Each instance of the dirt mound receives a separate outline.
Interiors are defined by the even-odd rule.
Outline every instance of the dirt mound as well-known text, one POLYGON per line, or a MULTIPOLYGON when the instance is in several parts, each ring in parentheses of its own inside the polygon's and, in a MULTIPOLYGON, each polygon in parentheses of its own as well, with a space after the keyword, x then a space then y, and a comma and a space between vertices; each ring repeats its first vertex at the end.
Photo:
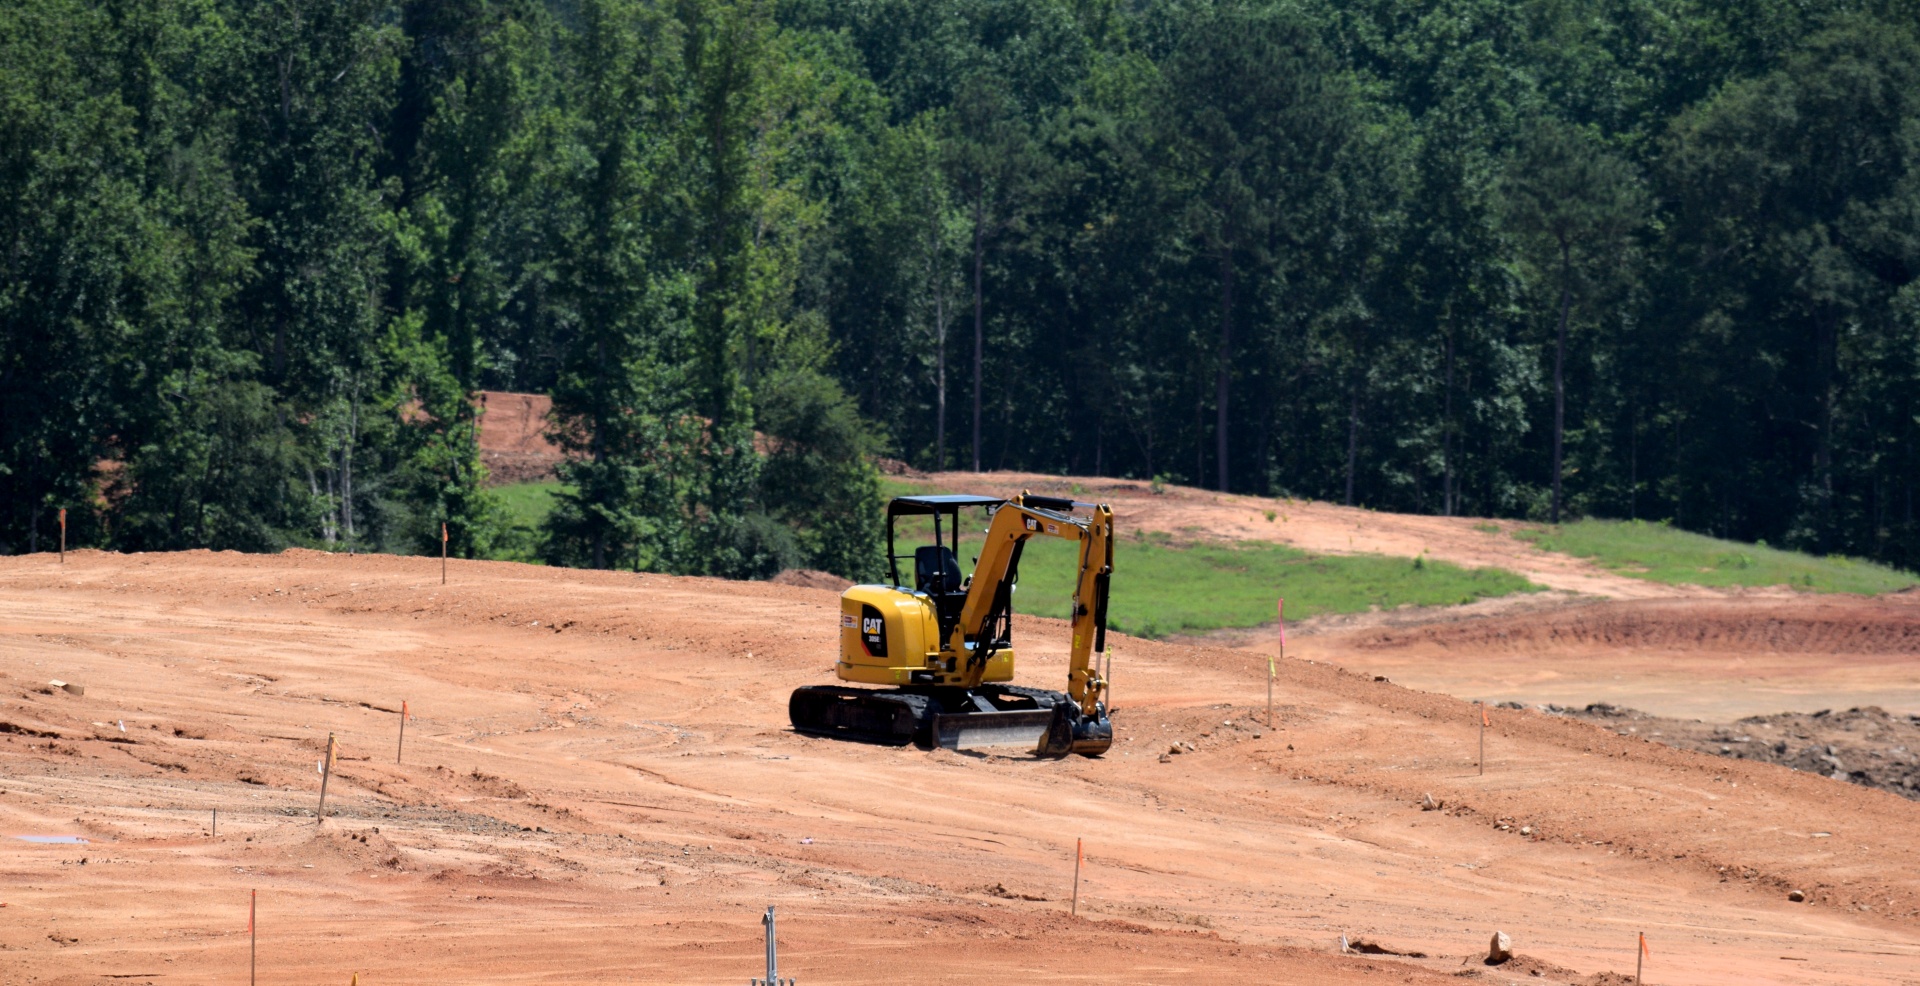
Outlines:
POLYGON ((1726 651, 1747 653, 1920 654, 1920 609, 1908 602, 1854 597, 1798 597, 1756 606, 1739 601, 1675 600, 1622 601, 1575 606, 1541 614, 1462 621, 1409 628, 1388 628, 1356 634, 1350 642, 1355 648, 1381 650, 1421 645, 1471 652, 1527 652, 1584 647, 1726 651))
POLYGON ((243 838, 241 852, 255 865, 299 866, 351 871, 370 869, 398 870, 411 868, 407 854, 383 835, 380 828, 342 819, 331 819, 319 826, 310 817, 302 820, 282 822, 263 830, 256 828, 243 838))
POLYGON ((770 583, 805 588, 830 590, 837 593, 843 591, 854 584, 851 580, 823 571, 808 569, 787 569, 770 579, 770 583))
POLYGON ((1842 712, 1786 713, 1747 717, 1727 726, 1653 716, 1601 702, 1579 709, 1548 705, 1542 711, 1602 723, 1622 736, 1641 736, 1671 746, 1722 757, 1770 763, 1920 800, 1920 715, 1895 715, 1877 707, 1854 708, 1842 712))
POLYGON ((1500 977, 1528 977, 1519 981, 1558 984, 1565 986, 1633 986, 1633 976, 1610 972, 1604 972, 1588 975, 1543 959, 1516 953, 1509 960, 1497 964, 1487 963, 1483 960, 1475 965, 1482 965, 1500 977))
POLYGON ((879 471, 884 475, 894 476, 917 479, 926 478, 928 474, 903 461, 885 457, 878 457, 873 460, 879 471))

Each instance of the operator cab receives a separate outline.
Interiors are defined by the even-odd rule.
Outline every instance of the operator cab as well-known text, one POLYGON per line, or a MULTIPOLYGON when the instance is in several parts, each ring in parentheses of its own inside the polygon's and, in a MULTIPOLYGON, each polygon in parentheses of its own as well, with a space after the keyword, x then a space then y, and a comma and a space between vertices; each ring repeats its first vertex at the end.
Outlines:
POLYGON ((925 495, 894 498, 887 507, 887 545, 891 584, 902 589, 910 588, 900 579, 900 562, 912 560, 913 591, 924 593, 933 601, 942 639, 946 639, 959 619, 966 599, 968 580, 964 578, 958 560, 960 545, 960 511, 971 508, 984 508, 991 512, 1006 502, 1003 498, 972 495, 925 495), (911 555, 896 553, 896 524, 898 517, 931 516, 933 520, 933 543, 916 547, 911 555))

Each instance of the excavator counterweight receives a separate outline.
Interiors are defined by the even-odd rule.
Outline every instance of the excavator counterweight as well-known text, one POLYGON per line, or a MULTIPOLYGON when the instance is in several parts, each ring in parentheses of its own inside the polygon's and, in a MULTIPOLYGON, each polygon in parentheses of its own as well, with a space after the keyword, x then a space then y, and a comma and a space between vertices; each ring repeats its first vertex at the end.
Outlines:
POLYGON ((1107 506, 1025 493, 1012 499, 975 496, 898 497, 888 506, 887 533, 890 585, 854 585, 842 594, 840 657, 835 672, 843 682, 890 687, 808 686, 795 690, 789 704, 791 723, 799 731, 883 743, 957 749, 1021 746, 1042 757, 1099 756, 1112 745, 1112 729, 1105 702, 1105 680, 1095 658, 1103 651, 1112 553, 1112 512, 1107 506), (1079 563, 1072 608, 1072 640, 1066 691, 1013 686, 1012 600, 1022 549, 1035 536, 1077 541, 1079 563), (975 508, 991 515, 972 576, 963 579, 958 562, 961 513, 975 508), (907 554, 896 554, 897 521, 904 517, 932 517, 933 542, 907 554), (912 561, 912 586, 900 578, 901 561, 912 561))

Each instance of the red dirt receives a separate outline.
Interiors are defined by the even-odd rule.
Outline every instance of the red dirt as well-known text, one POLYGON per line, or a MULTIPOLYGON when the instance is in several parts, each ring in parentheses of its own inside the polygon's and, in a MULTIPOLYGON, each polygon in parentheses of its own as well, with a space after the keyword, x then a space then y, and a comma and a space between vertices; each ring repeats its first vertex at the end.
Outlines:
MULTIPOLYGON (((1920 594, 1903 593, 1871 598, 1839 595, 1621 601, 1578 604, 1547 611, 1295 637, 1289 652, 1391 677, 1396 682, 1472 698, 1581 706, 1602 701, 1659 715, 1725 723, 1742 717, 1780 712, 1875 706, 1902 713, 1920 713, 1920 594)), ((1238 637, 1248 649, 1274 651, 1273 635, 1238 637)))
POLYGON ((478 438, 481 457, 488 470, 488 485, 552 481, 555 477, 555 470, 564 457, 560 449, 546 438, 553 403, 547 395, 488 391, 481 391, 478 398, 483 407, 478 438))
MULTIPOLYGON (((455 561, 443 588, 437 560, 293 553, 0 558, 0 823, 8 833, 83 834, 86 847, 6 842, 0 946, 11 981, 57 984, 242 982, 248 890, 260 890, 260 982, 489 983, 715 982, 759 975, 759 913, 780 905, 783 972, 806 982, 1439 982, 1466 971, 1487 982, 1553 982, 1632 973, 1634 932, 1653 942, 1647 982, 1920 983, 1920 804, 1777 766, 1701 756, 1558 716, 1496 711, 1484 777, 1474 771, 1478 718, 1465 702, 1299 658, 1279 663, 1279 726, 1260 724, 1266 663, 1245 649, 1118 640, 1116 748, 1107 758, 1056 763, 858 745, 798 736, 785 726, 785 697, 794 686, 827 680, 838 628, 831 590, 455 561), (315 763, 330 731, 343 743, 324 826, 314 826, 315 763), (1508 931, 1538 977, 1478 964, 1494 929, 1508 931), (1067 914, 1076 837, 1087 840, 1079 918, 1067 914), (1429 958, 1338 954, 1341 934, 1429 958), (391 762, 401 700, 413 708, 404 766, 391 762), (85 685, 85 696, 37 691, 52 677, 85 685), (1195 750, 1159 759, 1178 740, 1195 750)), ((1064 624, 1020 618, 1022 681, 1045 684, 1063 676, 1064 624)), ((1373 660, 1423 648, 1452 660, 1491 643, 1442 649, 1443 636, 1343 650, 1373 660)), ((1693 688, 1719 688, 1719 666, 1701 664, 1693 688)), ((1594 645, 1585 659, 1596 667, 1630 651, 1594 645)))

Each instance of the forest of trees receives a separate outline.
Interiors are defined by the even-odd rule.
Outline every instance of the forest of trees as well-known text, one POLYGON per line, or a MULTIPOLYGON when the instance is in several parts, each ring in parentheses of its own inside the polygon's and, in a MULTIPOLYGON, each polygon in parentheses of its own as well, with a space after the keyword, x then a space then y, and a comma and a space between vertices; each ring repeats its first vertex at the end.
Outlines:
POLYGON ((473 392, 487 388, 552 394, 566 490, 536 550, 555 563, 756 577, 799 564, 859 576, 876 570, 877 455, 919 466, 1127 476, 1443 515, 1648 518, 1725 536, 1920 566, 1920 0, 11 0, 0 8, 0 553, 46 549, 66 507, 71 543, 104 547, 436 551, 443 520, 460 555, 496 555, 511 534, 478 460, 473 392))

